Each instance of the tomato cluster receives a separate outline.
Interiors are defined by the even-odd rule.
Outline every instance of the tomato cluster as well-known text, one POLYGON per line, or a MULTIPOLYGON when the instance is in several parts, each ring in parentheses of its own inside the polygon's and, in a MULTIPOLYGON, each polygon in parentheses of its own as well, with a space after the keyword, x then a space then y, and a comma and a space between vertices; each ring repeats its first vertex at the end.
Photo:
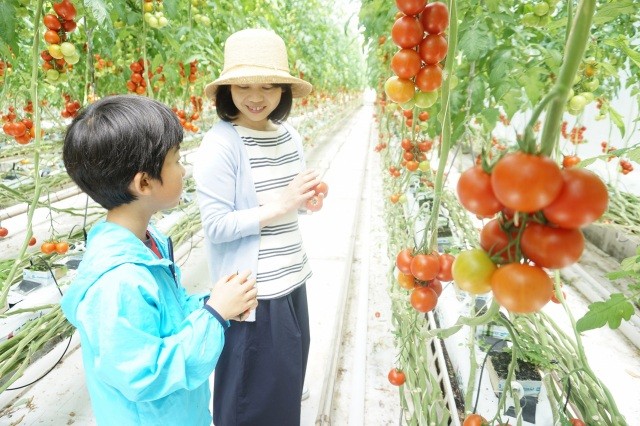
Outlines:
POLYGON ((81 105, 78 100, 72 100, 70 95, 64 93, 64 106, 61 112, 61 116, 64 118, 73 118, 77 115, 81 105))
POLYGON ((400 251, 396 258, 396 266, 398 269, 398 282, 401 287, 411 291, 410 302, 414 309, 422 313, 428 312, 432 310, 436 307, 438 299, 442 291, 442 281, 452 281, 452 265, 455 258, 452 254, 446 253, 440 254, 436 252, 428 254, 420 253, 414 253, 413 250, 407 248, 400 251))
MULTIPOLYGON (((131 63, 129 67, 131 71, 130 79, 126 84, 128 91, 142 95, 146 93, 147 83, 144 77, 145 65, 144 61, 141 57, 138 60, 131 63)), ((153 73, 148 69, 148 78, 151 79, 153 73)))
MULTIPOLYGON (((20 144, 28 144, 35 136, 35 128, 32 119, 27 116, 19 119, 16 113, 14 106, 9 106, 7 114, 2 115, 3 124, 2 128, 5 134, 12 137, 20 144)), ((31 114, 33 110, 31 103, 24 107, 27 115, 31 114)))
POLYGON ((182 126, 186 131, 197 132, 199 131, 199 127, 192 122, 199 120, 202 110, 203 106, 203 102, 202 98, 191 95, 190 99, 191 107, 191 112, 186 112, 185 110, 174 107, 173 110, 178 117, 182 126))
POLYGON ((168 25, 169 21, 164 15, 163 10, 164 6, 161 0, 156 0, 155 2, 152 0, 144 0, 143 7, 143 18, 146 23, 152 28, 159 29, 163 28, 168 25))
POLYGON ((599 218, 607 210, 608 194, 606 186, 596 174, 583 168, 561 168, 548 157, 518 151, 507 154, 498 160, 489 172, 480 165, 475 165, 462 173, 457 185, 458 199, 467 210, 480 217, 490 219, 483 227, 480 237, 480 248, 465 251, 458 256, 453 267, 453 279, 461 289, 474 294, 486 293, 491 290, 496 300, 509 311, 517 313, 537 312, 552 298, 553 283, 544 269, 557 269, 566 267, 578 261, 584 249, 584 238, 581 229, 599 218))
POLYGON ((312 212, 316 212, 320 210, 323 206, 323 201, 328 195, 328 185, 324 182, 320 182, 313 188, 314 192, 314 195, 306 201, 305 205, 307 210, 312 212))
POLYGON ((67 34, 74 31, 78 25, 74 19, 76 16, 76 9, 70 0, 63 0, 58 3, 53 3, 53 8, 55 13, 50 13, 43 16, 43 23, 47 29, 44 33, 44 40, 48 45, 47 49, 43 50, 40 55, 44 62, 42 66, 46 73, 46 79, 50 82, 55 82, 66 81, 67 78, 66 73, 72 66, 78 62, 80 58, 75 46, 67 40, 67 34))
POLYGON ((396 0, 396 4, 400 12, 391 30, 391 36, 394 43, 400 48, 391 59, 391 67, 395 75, 389 78, 385 83, 385 93, 393 101, 402 105, 410 101, 419 108, 427 108, 434 104, 437 99, 437 91, 442 83, 442 71, 441 62, 447 54, 448 43, 443 33, 449 24, 449 14, 447 6, 441 2, 433 2, 427 4, 427 0, 396 0))
POLYGON ((184 65, 181 61, 179 64, 179 71, 181 78, 181 84, 185 84, 187 80, 191 83, 195 83, 197 79, 198 63, 197 59, 195 59, 189 63, 189 74, 187 77, 184 65))
POLYGON ((68 251, 69 247, 69 243, 65 241, 46 241, 41 245, 40 249, 42 253, 47 254, 57 253, 58 254, 64 254, 68 251))
POLYGON ((5 70, 6 70, 12 67, 11 66, 10 63, 4 61, 0 59, 0 79, 4 76, 5 72, 5 70))
MULTIPOLYGON (((403 150, 402 155, 401 165, 411 172, 415 171, 419 169, 424 172, 429 171, 429 165, 427 161, 426 153, 430 151, 433 147, 433 141, 426 139, 418 141, 414 144, 408 137, 401 140, 401 146, 403 150)), ((404 112, 411 112, 410 109, 404 112)))

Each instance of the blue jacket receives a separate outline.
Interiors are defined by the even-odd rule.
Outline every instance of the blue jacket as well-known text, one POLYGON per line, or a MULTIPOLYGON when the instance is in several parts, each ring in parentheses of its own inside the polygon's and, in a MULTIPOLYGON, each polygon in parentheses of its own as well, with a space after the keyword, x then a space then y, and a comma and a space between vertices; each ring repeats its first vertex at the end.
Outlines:
POLYGON ((62 298, 61 306, 67 318, 79 330, 86 380, 95 417, 99 425, 135 426, 146 425, 211 425, 209 377, 214 369, 224 344, 224 330, 228 323, 203 308, 203 297, 189 296, 180 284, 180 271, 170 259, 167 238, 155 229, 150 230, 164 259, 159 259, 130 231, 114 223, 102 222, 93 226, 88 235, 87 248, 74 281, 62 298))
MULTIPOLYGON (((241 138, 231 123, 219 120, 205 135, 199 148, 194 165, 193 173, 204 233, 207 244, 210 276, 218 277, 245 270, 251 270, 254 277, 257 273, 258 257, 260 240, 259 207, 248 155, 241 138)), ((289 125, 284 123, 296 144, 303 169, 305 168, 302 140, 298 132, 289 125)))

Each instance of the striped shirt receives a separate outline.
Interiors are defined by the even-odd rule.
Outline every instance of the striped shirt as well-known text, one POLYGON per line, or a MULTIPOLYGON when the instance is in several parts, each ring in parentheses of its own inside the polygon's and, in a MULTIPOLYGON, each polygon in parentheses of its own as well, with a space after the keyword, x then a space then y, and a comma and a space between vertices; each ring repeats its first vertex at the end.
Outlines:
MULTIPOLYGON (((258 299, 268 299, 284 296, 307 281, 312 274, 302 242, 302 238, 298 225, 298 214, 295 210, 261 229, 257 273, 258 299)), ((274 131, 259 131, 234 125, 243 142, 250 161, 251 171, 259 204, 264 205, 277 197, 295 176, 302 171, 298 151, 290 133, 281 125, 274 131)))

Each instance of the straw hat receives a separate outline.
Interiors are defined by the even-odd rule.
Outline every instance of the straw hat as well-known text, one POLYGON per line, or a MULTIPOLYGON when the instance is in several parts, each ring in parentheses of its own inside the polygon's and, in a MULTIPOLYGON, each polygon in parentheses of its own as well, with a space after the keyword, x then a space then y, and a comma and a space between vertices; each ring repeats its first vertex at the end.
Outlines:
POLYGON ((272 31, 264 29, 244 29, 229 36, 225 44, 224 55, 224 67, 219 77, 205 87, 205 95, 213 99, 219 85, 254 84, 266 83, 275 84, 291 84, 293 97, 304 97, 312 91, 312 84, 292 76, 289 71, 288 58, 285 44, 281 37, 272 31))

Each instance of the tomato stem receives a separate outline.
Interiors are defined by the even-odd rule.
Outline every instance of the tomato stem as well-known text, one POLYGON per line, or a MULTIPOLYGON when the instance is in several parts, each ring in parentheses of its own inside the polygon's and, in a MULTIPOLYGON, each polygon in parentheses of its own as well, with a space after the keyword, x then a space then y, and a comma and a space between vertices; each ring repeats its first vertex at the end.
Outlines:
POLYGON ((564 52, 564 61, 561 66, 558 78, 553 89, 557 94, 551 103, 547 114, 541 136, 541 147, 540 154, 549 156, 553 153, 559 138, 559 131, 562 120, 566 102, 578 68, 584 54, 588 40, 596 4, 596 0, 580 0, 573 24, 568 36, 564 52))

